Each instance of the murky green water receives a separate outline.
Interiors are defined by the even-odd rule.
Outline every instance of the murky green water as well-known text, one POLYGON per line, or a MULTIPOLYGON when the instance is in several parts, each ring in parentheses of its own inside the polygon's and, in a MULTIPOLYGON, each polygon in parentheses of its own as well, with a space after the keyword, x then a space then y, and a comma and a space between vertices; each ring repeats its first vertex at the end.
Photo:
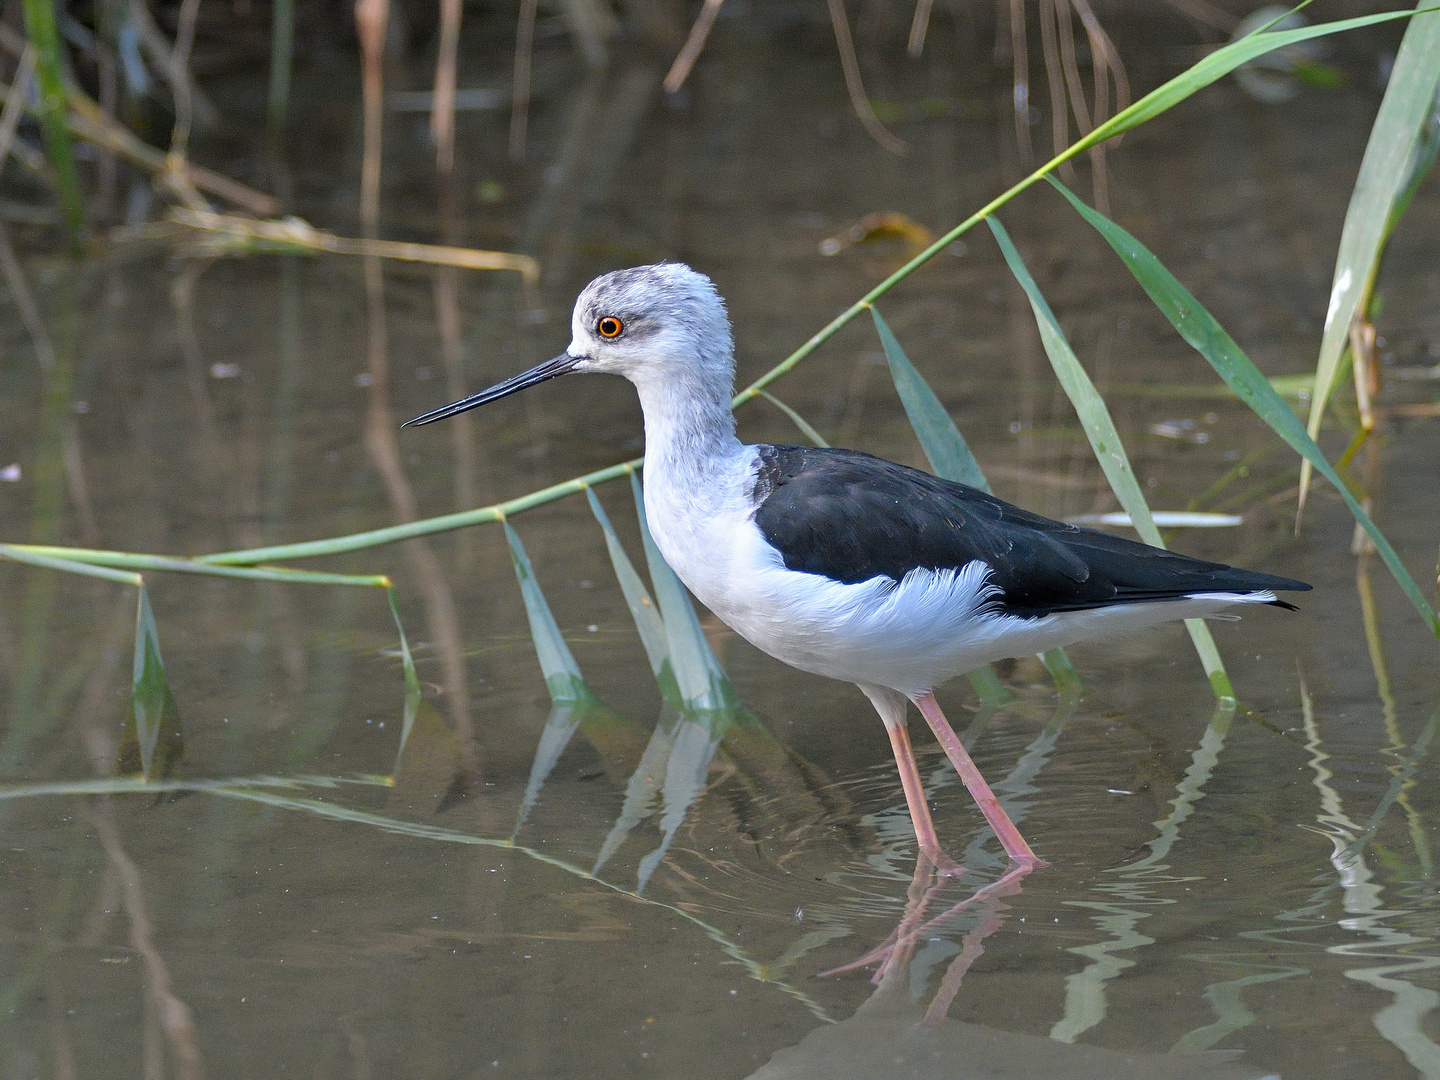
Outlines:
MULTIPOLYGON (((940 696, 1049 869, 999 892, 1000 850, 938 750, 920 752, 941 836, 971 872, 953 884, 912 883, 913 838, 882 728, 858 691, 782 668, 706 618, 703 624, 749 712, 722 722, 665 710, 588 506, 575 497, 513 519, 560 627, 602 708, 551 710, 503 534, 495 525, 305 565, 394 576, 425 696, 407 735, 399 644, 383 592, 146 574, 181 733, 166 732, 157 789, 99 798, 55 785, 111 776, 124 764, 136 593, 122 585, 0 563, 1 1077, 931 1077, 1440 1077, 1440 916, 1434 872, 1436 647, 1378 562, 1353 556, 1345 508, 1322 488, 1294 538, 1294 462, 1176 337, 1113 258, 1051 192, 1035 191, 1003 215, 1115 414, 1154 507, 1240 510, 1242 527, 1175 536, 1177 548, 1314 582, 1296 615, 1270 609, 1213 626, 1242 702, 1219 712, 1182 629, 1071 650, 1087 692, 1067 708, 1036 661, 1004 671, 1014 702, 982 711, 962 679, 940 696), (862 969, 824 976, 887 943, 900 927, 902 946, 880 987, 862 969)), ((444 426, 399 433, 398 422, 563 349, 571 297, 594 272, 668 256, 713 274, 735 318, 742 378, 762 373, 894 265, 901 249, 877 245, 822 259, 816 245, 873 210, 945 227, 982 203, 1016 167, 981 46, 943 34, 886 94, 949 101, 948 115, 900 127, 912 153, 892 159, 854 125, 829 51, 721 33, 681 109, 654 105, 659 72, 634 65, 554 92, 536 111, 531 169, 505 169, 501 118, 463 117, 459 241, 532 250, 546 268, 542 322, 510 279, 387 266, 381 351, 356 261, 265 257, 204 262, 157 246, 120 246, 81 266, 27 259, 56 355, 47 374, 13 305, 0 307, 0 467, 21 466, 0 489, 2 538, 187 555, 347 533, 512 497, 640 452, 638 407, 622 381, 566 379, 444 426), (505 202, 472 197, 483 180, 499 180, 505 202)), ((1195 290, 1270 375, 1312 367, 1336 238, 1377 96, 1365 84, 1266 110, 1222 84, 1132 137, 1112 158, 1114 213, 1195 290)), ((988 238, 975 232, 883 304, 897 335, 949 406, 1001 495, 1056 517, 1110 510, 1114 503, 1040 349, 1028 308, 988 238)), ((857 322, 776 389, 831 441, 921 464, 870 327, 857 322)), ((1381 523, 1422 584, 1431 580, 1440 521, 1435 422, 1397 418, 1360 466, 1381 523)), ((1419 195, 1386 265, 1381 330, 1396 368, 1419 369, 1440 358, 1440 186, 1419 195)), ((352 232, 358 122, 324 93, 354 78, 317 61, 301 100, 331 101, 295 139, 293 179, 306 217, 352 232)), ((436 236, 419 116, 390 115, 387 208, 394 236, 436 236)), ((764 402, 741 411, 747 440, 795 440, 785 416, 764 402)), ((628 488, 598 492, 637 564, 643 559, 628 488)), ((1137 80, 1147 87, 1185 62, 1133 39, 1137 80)), ((1395 381, 1390 401, 1429 400, 1434 383, 1395 381)))

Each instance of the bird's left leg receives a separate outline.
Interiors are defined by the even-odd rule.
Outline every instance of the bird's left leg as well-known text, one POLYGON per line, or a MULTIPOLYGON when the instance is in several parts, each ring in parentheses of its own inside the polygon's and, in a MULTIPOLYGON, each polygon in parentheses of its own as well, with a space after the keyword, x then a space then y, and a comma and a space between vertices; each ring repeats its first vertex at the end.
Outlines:
POLYGON ((965 786, 974 799, 1010 858, 1031 868, 1049 865, 1035 855, 994 794, 941 710, 932 691, 927 691, 911 698, 924 716, 965 786))
POLYGON ((886 688, 860 684, 860 688, 872 702, 884 723, 892 748, 921 854, 944 876, 955 877, 963 873, 963 868, 941 850, 906 727, 906 698, 898 692, 886 688))

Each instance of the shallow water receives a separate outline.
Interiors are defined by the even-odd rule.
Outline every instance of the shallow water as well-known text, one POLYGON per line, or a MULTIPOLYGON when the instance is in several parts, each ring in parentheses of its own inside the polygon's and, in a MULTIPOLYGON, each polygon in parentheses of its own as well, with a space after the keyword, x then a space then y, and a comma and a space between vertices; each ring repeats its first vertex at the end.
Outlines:
MULTIPOLYGON (((323 1077, 1440 1076, 1440 914, 1434 873, 1436 646, 1378 562, 1353 556, 1345 507, 1323 487, 1293 536, 1294 461, 1173 333, 1101 242, 1048 191, 1034 191, 1003 215, 1111 408, 1155 508, 1237 509, 1243 526, 1174 535, 1176 548, 1314 582, 1298 614, 1269 609, 1212 627, 1242 700, 1219 711, 1183 629, 1071 649, 1086 694, 1067 706, 1034 660, 1003 669, 1012 702, 983 710, 963 679, 940 699, 1049 868, 999 891, 1000 849, 937 749, 919 752, 941 836, 970 872, 951 884, 914 880, 913 838, 883 731, 858 691, 782 668, 703 617, 746 711, 720 720, 665 709, 589 508, 573 497, 514 518, 539 582, 601 708, 551 709, 502 531, 492 525, 304 565, 394 577, 424 696, 408 730, 396 629, 380 591, 146 574, 179 726, 162 737, 154 789, 100 797, 72 785, 134 766, 128 705, 136 592, 121 585, 0 562, 0 813, 4 819, 2 1076, 323 1077), (844 968, 903 926, 910 933, 882 985, 844 968)), ((758 376, 898 263, 898 243, 820 257, 818 242, 879 209, 945 228, 1000 189, 1018 167, 983 47, 945 30, 877 96, 946 101, 939 117, 898 126, 912 153, 890 158, 850 119, 836 62, 809 31, 767 35, 724 23, 681 108, 656 105, 657 70, 626 64, 592 83, 562 83, 536 110, 530 168, 506 170, 500 118, 462 113, 459 242, 532 250, 546 268, 540 307, 505 278, 386 267, 382 350, 358 262, 271 256, 203 261, 158 245, 118 245, 78 267, 40 254, 25 260, 54 344, 48 376, 14 307, 0 307, 0 466, 22 466, 0 490, 3 538, 188 555, 349 533, 512 497, 640 453, 638 407, 619 380, 561 380, 445 426, 398 432, 398 422, 563 349, 571 297, 594 272, 679 257, 714 275, 735 319, 741 379, 758 376), (470 195, 487 178, 503 184, 498 205, 470 195)), ((1363 81, 1272 110, 1221 84, 1129 138, 1111 157, 1114 215, 1156 251, 1272 376, 1313 367, 1334 247, 1378 93, 1363 81)), ((881 303, 912 358, 942 396, 1002 496, 1057 517, 1115 508, 1041 350, 1028 307, 982 229, 881 303)), ((922 465, 869 324, 858 321, 774 389, 833 442, 922 465)), ((357 122, 333 100, 355 77, 340 58, 318 59, 297 86, 307 125, 292 139, 290 181, 309 220, 353 232, 357 122)), ((1434 421, 1397 418, 1360 466, 1379 520, 1422 585, 1431 580, 1439 522, 1434 421)), ((1416 370, 1440 358, 1440 185, 1419 194, 1385 264, 1382 328, 1394 366, 1416 370)), ((388 116, 387 227, 394 236, 437 237, 418 115, 388 116)), ((1132 29, 1120 40, 1147 88, 1188 62, 1132 29)), ((628 488, 612 483, 598 492, 636 564, 643 560, 628 488)), ((761 402, 739 414, 745 439, 796 441, 782 413, 761 402)), ((1433 399, 1433 383, 1395 381, 1390 401, 1433 399)), ((252 179, 275 166, 247 149, 230 165, 252 179)), ((1362 74, 1386 38, 1348 44, 1362 74)), ((215 90, 238 110, 251 81, 215 90)), ((1337 455, 1349 433, 1337 422, 1325 443, 1337 455)))

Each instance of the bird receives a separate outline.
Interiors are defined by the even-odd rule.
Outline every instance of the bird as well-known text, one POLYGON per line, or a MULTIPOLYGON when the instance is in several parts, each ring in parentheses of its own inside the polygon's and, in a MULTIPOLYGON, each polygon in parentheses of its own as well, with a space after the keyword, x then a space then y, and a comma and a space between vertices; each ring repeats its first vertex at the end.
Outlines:
POLYGON ((989 663, 1254 603, 1295 609, 1275 592, 1309 590, 1305 582, 1204 561, 1108 533, 1044 518, 975 488, 855 450, 740 442, 733 413, 734 347, 727 307, 710 278, 682 263, 668 262, 607 272, 591 281, 576 297, 567 351, 494 386, 407 421, 404 427, 431 424, 571 372, 625 376, 638 392, 644 425, 643 504, 653 542, 688 589, 712 613, 758 649, 796 669, 856 684, 873 705, 887 732, 921 854, 948 874, 962 869, 944 854, 927 803, 907 727, 908 705, 914 702, 1014 865, 1027 869, 1045 866, 1010 819, 937 704, 935 687, 989 663))

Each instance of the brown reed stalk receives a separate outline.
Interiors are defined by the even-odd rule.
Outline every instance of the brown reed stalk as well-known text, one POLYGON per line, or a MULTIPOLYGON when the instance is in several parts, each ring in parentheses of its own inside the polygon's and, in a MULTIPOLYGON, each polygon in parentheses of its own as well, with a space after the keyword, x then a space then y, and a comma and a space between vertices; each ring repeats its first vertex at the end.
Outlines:
POLYGON ((676 94, 683 85, 704 47, 724 0, 704 0, 702 6, 682 48, 673 63, 662 84, 665 94, 676 94))
POLYGON ((1028 59, 1024 0, 1009 0, 1009 25, 1013 72, 1013 84, 1012 99, 1018 152, 1022 166, 1028 169, 1032 164, 1034 156, 1030 132, 1029 114, 1030 106, 1028 59))
MULTIPOLYGON (((1061 58, 1057 41, 1057 16, 1055 0, 1038 0, 1042 46, 1050 98, 1053 153, 1058 157, 1069 145, 1069 133, 1068 112, 1061 58)), ((1060 167, 1061 174, 1070 182, 1074 183, 1074 171, 1070 161, 1065 161, 1060 167)))
POLYGON ((441 23, 430 126, 430 130, 436 142, 437 167, 441 174, 447 176, 452 172, 454 164, 455 117, 455 94, 457 82, 458 44, 462 13, 462 0, 440 0, 441 23))
POLYGON ((907 54, 917 59, 922 56, 929 25, 933 9, 933 0, 917 0, 916 6, 907 42, 907 54))
POLYGON ((383 62, 386 32, 389 15, 389 0, 356 0, 355 16, 363 57, 363 151, 360 214, 363 228, 367 236, 373 237, 378 231, 383 125, 383 62))
POLYGON ((531 73, 535 24, 538 5, 538 0, 521 0, 517 32, 513 79, 512 110, 509 134, 509 155, 512 161, 519 162, 524 161, 527 139, 528 117, 531 93, 531 73))
POLYGON ((874 112, 865 91, 843 0, 828 0, 828 7, 836 40, 846 84, 853 108, 863 127, 882 147, 897 155, 904 155, 907 150, 905 142, 894 135, 880 123, 874 112))

